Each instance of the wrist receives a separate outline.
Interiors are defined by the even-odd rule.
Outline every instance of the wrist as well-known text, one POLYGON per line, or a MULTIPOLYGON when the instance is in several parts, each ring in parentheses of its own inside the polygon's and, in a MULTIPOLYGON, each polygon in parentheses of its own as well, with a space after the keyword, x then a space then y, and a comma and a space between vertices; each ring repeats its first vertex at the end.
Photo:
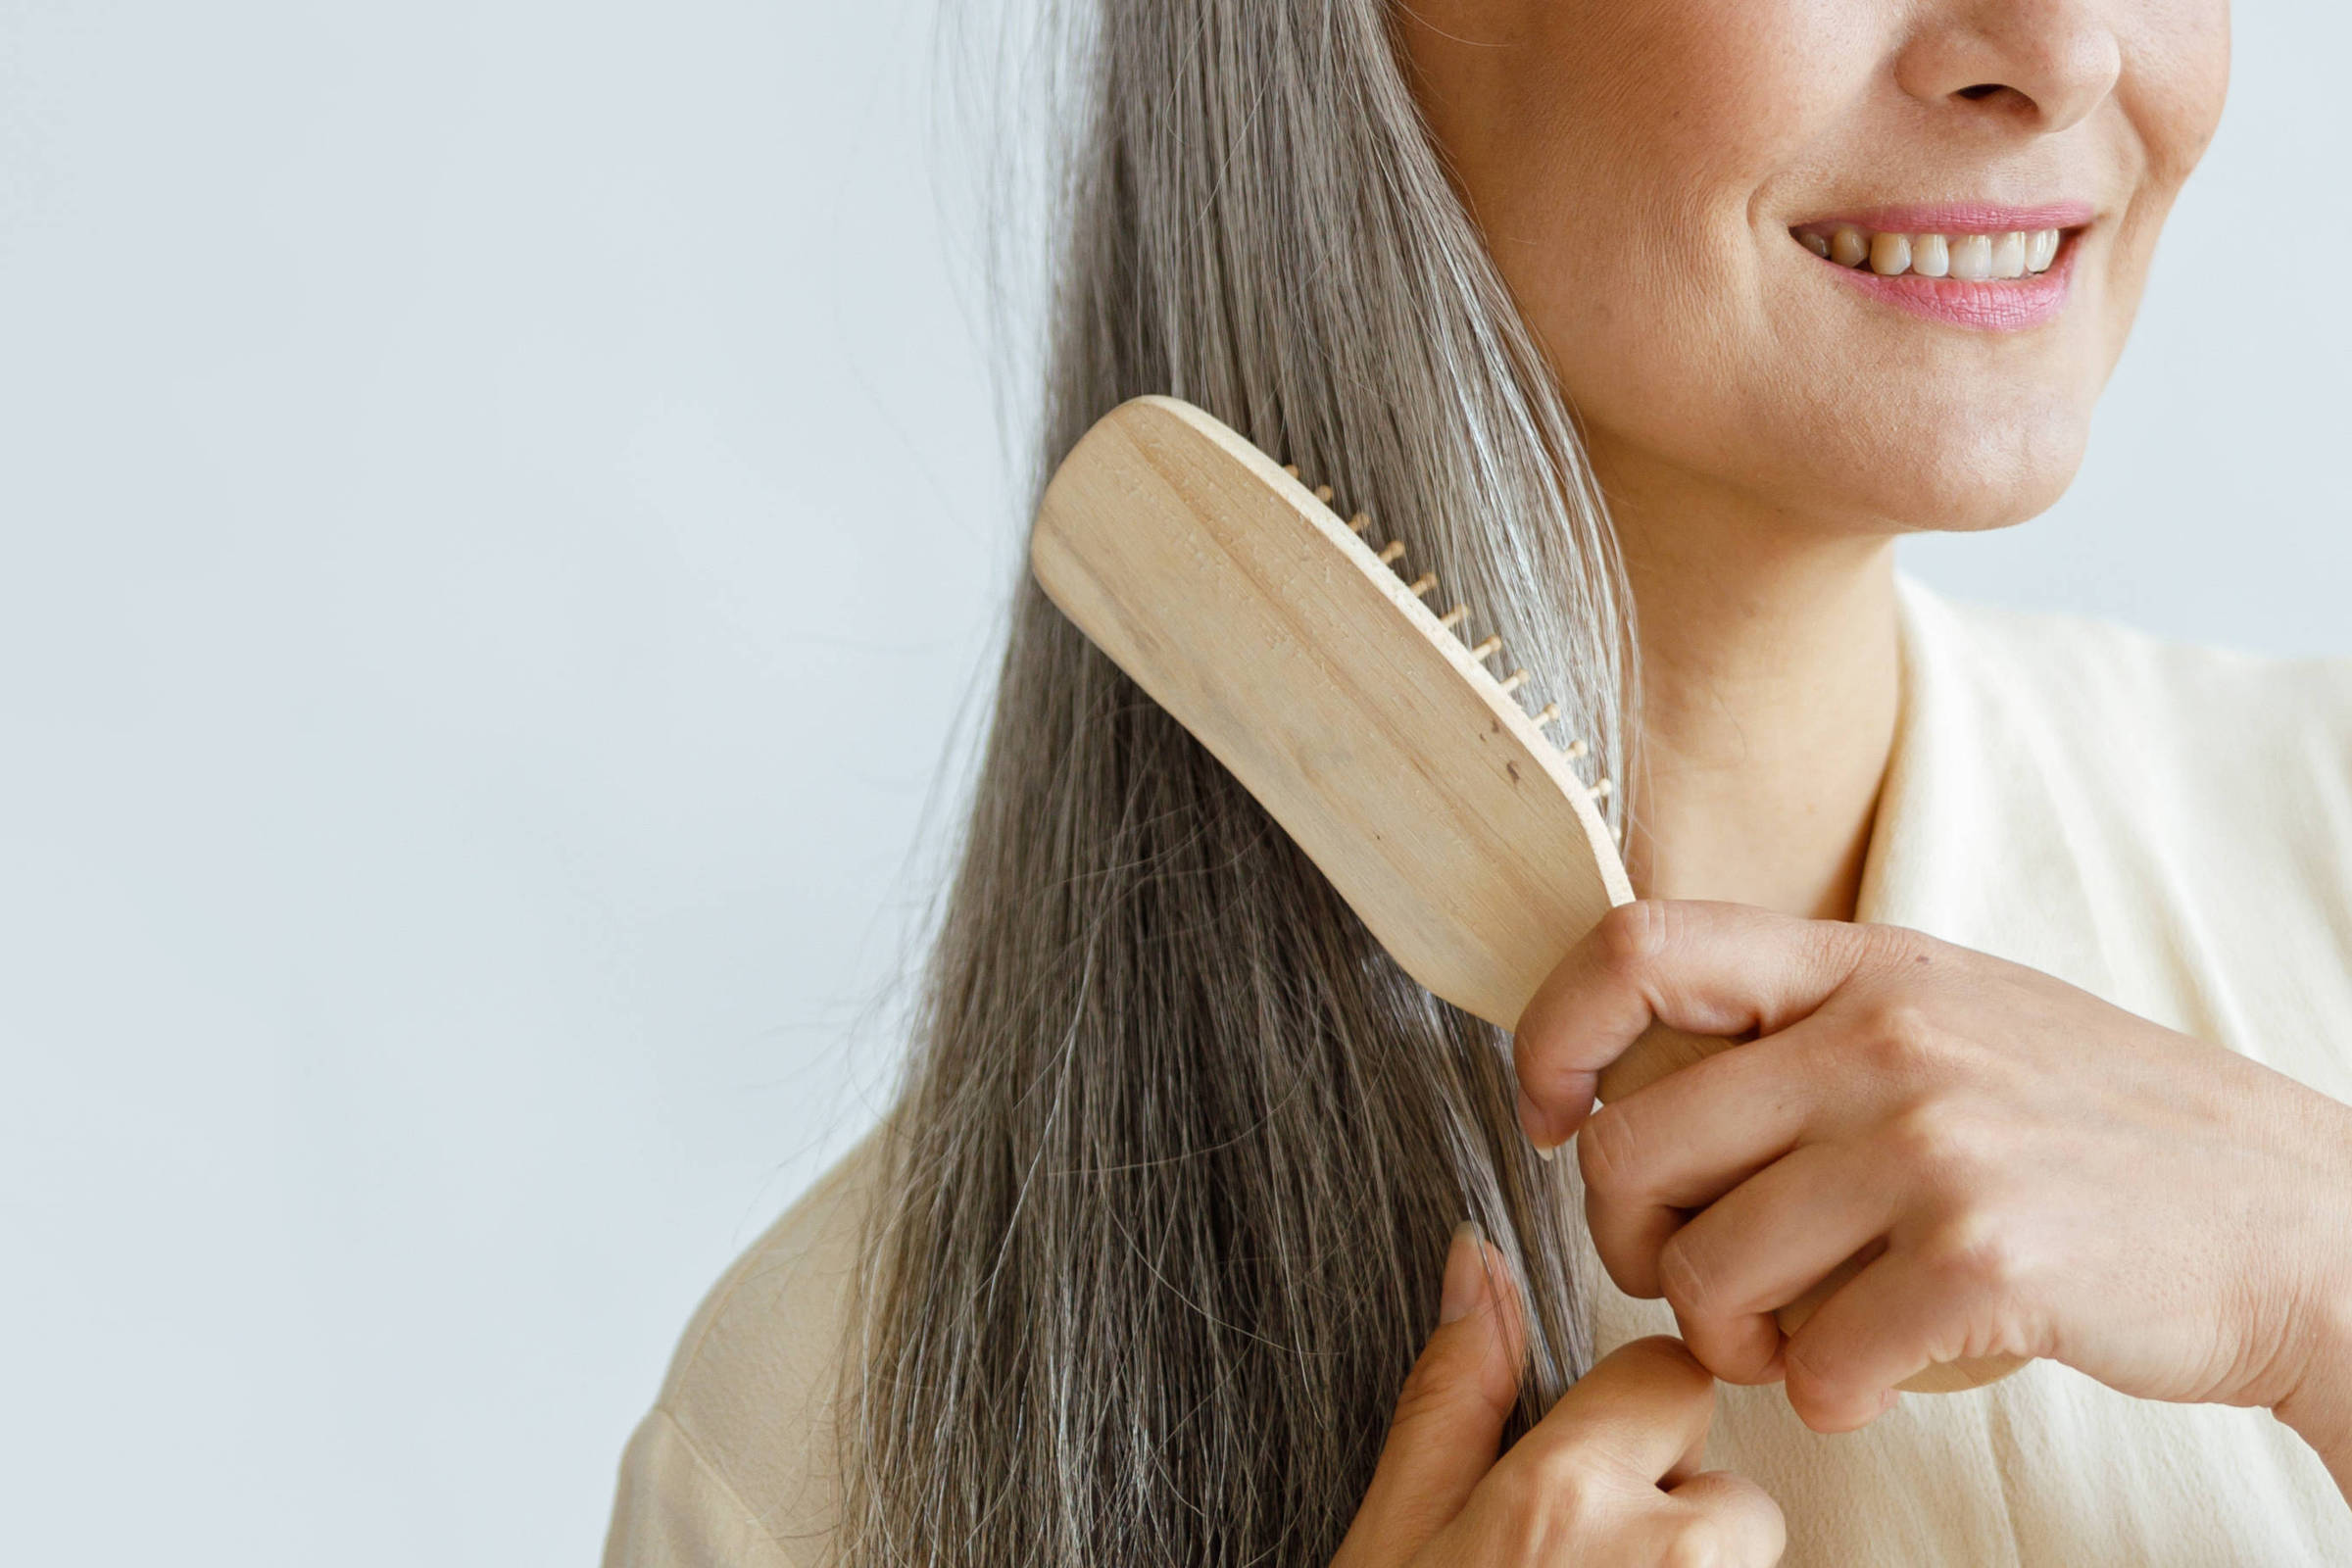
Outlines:
POLYGON ((2302 1341, 2306 1353, 2299 1377, 2273 1407, 2275 1414, 2318 1446, 2322 1436, 2340 1442, 2352 1441, 2352 1306, 2339 1299, 2315 1302, 2302 1341))
POLYGON ((2352 1314, 2343 1310, 2339 1307, 2313 1335, 2303 1377, 2271 1410, 2276 1418, 2295 1432, 2325 1464, 2348 1501, 2352 1501, 2352 1314))
MULTIPOLYGON (((2272 1405, 2274 1416, 2298 1434, 2326 1463, 2348 1499, 2352 1499, 2352 1209, 2340 1200, 2322 1206, 2299 1307, 2295 1339, 2301 1349, 2297 1374, 2282 1397, 2272 1405)), ((2328 1100, 2325 1103, 2329 1149, 2352 1149, 2352 1109, 2328 1100)), ((2352 1173, 2336 1174, 2316 1190, 2333 1195, 2352 1191, 2352 1173)))

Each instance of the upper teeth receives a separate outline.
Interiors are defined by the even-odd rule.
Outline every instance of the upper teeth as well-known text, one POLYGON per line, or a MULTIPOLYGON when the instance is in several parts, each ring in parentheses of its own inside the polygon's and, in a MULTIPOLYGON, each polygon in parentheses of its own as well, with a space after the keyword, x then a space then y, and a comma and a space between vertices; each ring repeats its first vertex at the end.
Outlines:
POLYGON ((1829 231, 1806 229, 1796 236, 1816 254, 1846 267, 1868 266, 1876 274, 1892 275, 1906 272, 1970 281, 2017 277, 2045 271, 2054 262, 2062 238, 2059 229, 1962 234, 1872 232, 1845 224, 1829 231))

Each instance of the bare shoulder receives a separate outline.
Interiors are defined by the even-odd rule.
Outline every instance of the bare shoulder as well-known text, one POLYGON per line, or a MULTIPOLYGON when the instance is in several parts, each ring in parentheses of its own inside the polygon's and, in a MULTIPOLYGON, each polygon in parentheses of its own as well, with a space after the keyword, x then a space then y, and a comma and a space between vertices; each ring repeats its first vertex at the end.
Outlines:
POLYGON ((841 1367, 855 1318, 861 1236, 883 1160, 882 1130, 873 1131, 840 1160, 749 1248, 714 1285, 685 1330, 657 1402, 625 1453, 607 1558, 608 1568, 819 1568, 837 1521, 840 1492, 835 1421, 841 1367))

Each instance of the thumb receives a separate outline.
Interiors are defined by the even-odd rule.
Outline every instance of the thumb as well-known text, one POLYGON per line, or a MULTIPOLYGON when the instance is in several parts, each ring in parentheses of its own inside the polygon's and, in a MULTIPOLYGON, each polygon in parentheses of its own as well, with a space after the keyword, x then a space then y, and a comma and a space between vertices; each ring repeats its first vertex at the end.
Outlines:
POLYGON ((1501 1255, 1484 1241, 1475 1223, 1466 1221, 1456 1229, 1448 1251, 1438 1326, 1402 1388, 1392 1426, 1369 1490, 1333 1568, 1380 1568, 1405 1562, 1463 1509, 1473 1490, 1495 1462, 1505 1423, 1516 1405, 1526 1338, 1520 1301, 1501 1255))

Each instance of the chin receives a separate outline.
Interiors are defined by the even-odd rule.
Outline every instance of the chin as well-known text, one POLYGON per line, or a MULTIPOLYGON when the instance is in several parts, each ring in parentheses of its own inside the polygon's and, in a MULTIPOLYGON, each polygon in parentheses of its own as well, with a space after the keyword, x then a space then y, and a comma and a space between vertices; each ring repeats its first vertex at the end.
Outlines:
POLYGON ((1850 512, 1869 532, 1986 531, 2011 526, 2040 515, 2057 502, 2079 473, 2086 443, 2088 421, 2055 416, 1998 421, 1957 420, 1924 428, 1948 432, 1948 438, 1925 443, 1912 439, 1885 450, 1855 454, 1843 487, 1855 500, 1850 512))
POLYGON ((2081 464, 2077 461, 1992 476, 1950 475, 1944 482, 1920 486, 1910 505, 1892 515, 1899 531, 1975 532, 2013 526, 2038 516, 2053 507, 2071 484, 2081 464))

